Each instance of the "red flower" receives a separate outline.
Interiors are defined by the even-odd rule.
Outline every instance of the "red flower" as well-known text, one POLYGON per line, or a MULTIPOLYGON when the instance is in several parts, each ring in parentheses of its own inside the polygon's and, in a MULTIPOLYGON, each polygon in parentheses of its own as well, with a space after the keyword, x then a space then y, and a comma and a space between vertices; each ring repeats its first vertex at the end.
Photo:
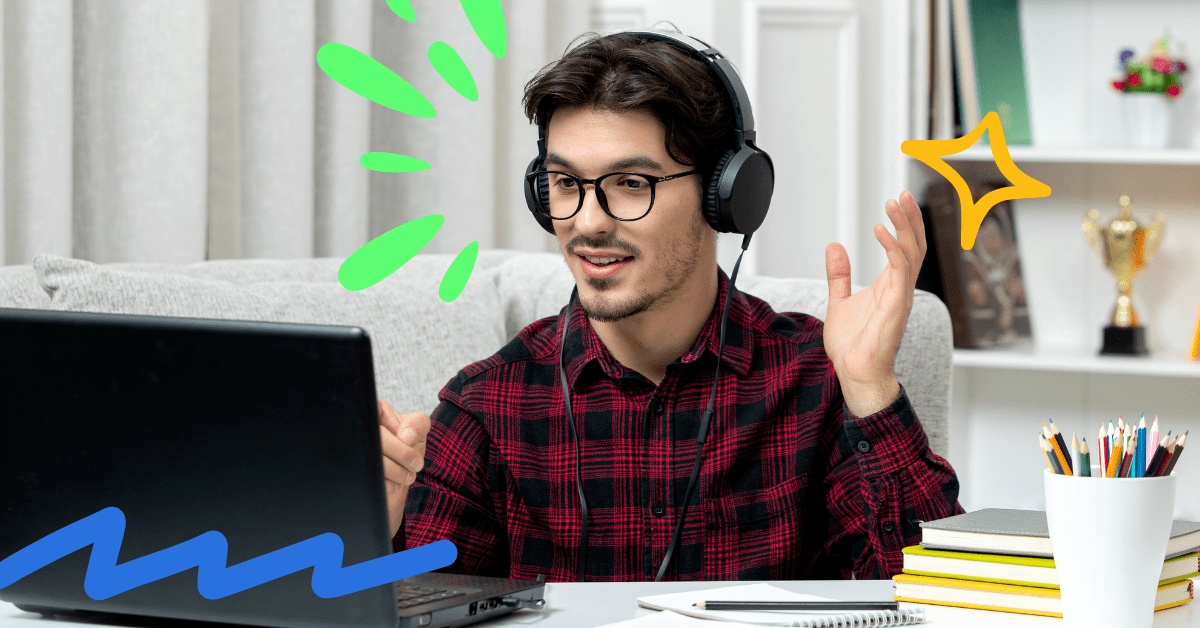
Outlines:
POLYGON ((1132 87, 1138 86, 1141 82, 1140 78, 1140 74, 1134 73, 1128 75, 1127 80, 1128 85, 1132 87))
POLYGON ((1182 60, 1178 62, 1179 72, 1182 73, 1187 71, 1187 63, 1182 60))
POLYGON ((1180 92, 1180 88, 1178 84, 1173 84, 1168 86, 1166 90, 1166 94, 1171 97, 1178 96, 1180 92))
POLYGON ((1115 89, 1120 90, 1124 90, 1125 86, 1124 82, 1120 80, 1113 80, 1112 85, 1115 89))
POLYGON ((1163 58, 1155 58, 1152 63, 1152 68, 1156 71, 1166 73, 1169 71, 1170 65, 1169 61, 1163 58))

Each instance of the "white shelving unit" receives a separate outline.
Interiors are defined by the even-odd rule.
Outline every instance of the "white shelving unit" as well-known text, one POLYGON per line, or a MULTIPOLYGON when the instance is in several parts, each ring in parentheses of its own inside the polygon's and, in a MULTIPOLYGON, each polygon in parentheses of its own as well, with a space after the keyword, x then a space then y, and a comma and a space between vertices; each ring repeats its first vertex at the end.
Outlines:
MULTIPOLYGON (((1200 150, 1184 149, 1144 150, 1125 148, 1050 147, 1008 146, 1009 154, 1018 165, 1026 163, 1095 164, 1140 165, 1180 165, 1187 166, 1200 165, 1200 150)), ((960 153, 944 157, 948 163, 957 161, 990 162, 994 159, 989 145, 978 145, 960 153)))
POLYGON ((989 350, 958 349, 953 352, 953 364, 956 369, 1009 369, 1025 371, 1041 371, 1055 373, 1066 373, 1144 376, 1167 378, 1200 379, 1200 364, 1187 360, 1185 355, 1157 357, 1096 356, 1093 352, 1086 352, 1074 347, 1036 347, 1030 343, 1010 349, 989 350))
MULTIPOLYGON (((1200 4, 1178 0, 1079 0, 1068 4, 1051 0, 1021 0, 1021 18, 1034 146, 1008 146, 1010 155, 1022 171, 1052 187, 1050 197, 1014 201, 1020 252, 1035 341, 1003 350, 954 350, 954 376, 950 426, 950 461, 960 476, 962 505, 969 510, 987 507, 1044 508, 1041 468, 1045 467, 1033 434, 1049 416, 1067 433, 1094 440, 1098 427, 1111 419, 1159 416, 1166 429, 1200 431, 1200 365, 1186 360, 1200 297, 1200 143, 1192 139, 1200 125, 1200 80, 1193 76, 1174 106, 1175 134, 1167 150, 1126 149, 1120 96, 1109 87, 1119 49, 1130 47, 1140 56, 1166 28, 1193 51, 1200 48, 1200 4), (1145 223, 1154 209, 1167 213, 1166 235, 1158 255, 1134 280, 1134 302, 1149 335, 1150 357, 1098 356, 1101 334, 1116 298, 1115 281, 1087 245, 1080 227, 1086 211, 1096 207, 1106 222, 1116 215, 1116 198, 1124 192, 1133 196, 1135 218, 1145 223)), ((1181 477, 1175 516, 1200 522, 1200 492, 1193 489, 1200 481, 1200 457, 1190 463, 1184 457, 1177 471, 1181 477)), ((1000 177, 989 146, 982 143, 943 159, 966 177, 1000 177)))

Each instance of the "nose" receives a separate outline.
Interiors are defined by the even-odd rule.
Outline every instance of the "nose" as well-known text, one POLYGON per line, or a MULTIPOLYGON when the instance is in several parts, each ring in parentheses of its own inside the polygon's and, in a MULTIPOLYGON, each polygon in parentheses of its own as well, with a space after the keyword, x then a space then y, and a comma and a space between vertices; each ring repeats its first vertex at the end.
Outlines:
POLYGON ((589 237, 598 234, 609 233, 615 226, 615 220, 604 211, 600 204, 598 195, 603 193, 593 184, 585 184, 583 204, 573 219, 573 227, 581 234, 589 237))

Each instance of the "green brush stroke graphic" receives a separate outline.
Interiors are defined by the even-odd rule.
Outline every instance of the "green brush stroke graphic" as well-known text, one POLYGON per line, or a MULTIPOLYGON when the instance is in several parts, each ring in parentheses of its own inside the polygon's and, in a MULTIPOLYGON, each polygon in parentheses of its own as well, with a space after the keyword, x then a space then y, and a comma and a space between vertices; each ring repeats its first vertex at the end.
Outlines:
POLYGON ((443 301, 452 302, 460 295, 472 273, 478 254, 478 242, 474 241, 466 246, 456 257, 444 275, 439 288, 439 296, 443 301))
POLYGON ((434 107, 420 92, 401 77, 373 58, 351 47, 337 43, 326 43, 317 52, 317 63, 322 70, 341 85, 380 105, 419 117, 430 118, 437 116, 434 107))
POLYGON ((478 100, 478 91, 470 71, 458 53, 449 45, 440 41, 432 43, 428 50, 428 57, 431 64, 445 82, 465 98, 473 102, 478 100))
POLYGON ((385 152, 370 152, 362 155, 360 159, 360 165, 369 170, 381 172, 414 172, 430 169, 430 164, 420 159, 409 156, 385 152))
POLYGON ((415 219, 394 228, 374 239, 349 256, 339 269, 338 277, 341 284, 348 290, 357 291, 372 286, 396 271, 427 245, 442 227, 444 220, 443 216, 435 214, 415 219))
POLYGON ((494 57, 503 58, 506 53, 507 41, 503 11, 501 0, 459 0, 477 36, 494 57))
MULTIPOLYGON (((323 72, 343 86, 377 104, 418 117, 433 118, 437 115, 433 106, 424 95, 404 79, 375 59, 349 46, 328 42, 319 48, 316 61, 323 72)), ((429 215, 398 226, 370 241, 348 257, 339 269, 338 280, 348 290, 357 291, 372 286, 400 268, 425 247, 439 231, 445 221, 441 215, 429 215)), ((502 0, 459 0, 475 34, 494 57, 503 58, 508 47, 502 0)), ((469 69, 456 50, 444 42, 437 41, 428 48, 429 62, 447 84, 468 100, 478 102, 478 88, 469 69)), ((454 301, 462 292, 474 269, 479 249, 477 240, 464 247, 444 274, 439 289, 439 297, 448 302, 454 301)), ((389 173, 428 170, 432 165, 418 158, 389 152, 367 152, 360 157, 360 165, 369 170, 389 173)), ((415 11, 410 0, 386 0, 388 6, 396 15, 410 22, 415 22, 415 11)))
POLYGON ((387 4, 394 13, 407 21, 411 22, 415 22, 415 12, 409 0, 387 0, 387 4))

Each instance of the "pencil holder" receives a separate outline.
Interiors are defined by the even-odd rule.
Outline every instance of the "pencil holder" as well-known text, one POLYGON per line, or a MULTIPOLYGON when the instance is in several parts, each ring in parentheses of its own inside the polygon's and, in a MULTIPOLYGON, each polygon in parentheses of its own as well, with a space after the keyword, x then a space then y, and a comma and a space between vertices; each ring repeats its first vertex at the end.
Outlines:
POLYGON ((1156 594, 1169 540, 1176 494, 1176 476, 1133 478, 1080 477, 1055 474, 1046 469, 1044 479, 1047 519, 1055 566, 1059 575, 1064 627, 1148 628, 1153 624, 1156 594))

